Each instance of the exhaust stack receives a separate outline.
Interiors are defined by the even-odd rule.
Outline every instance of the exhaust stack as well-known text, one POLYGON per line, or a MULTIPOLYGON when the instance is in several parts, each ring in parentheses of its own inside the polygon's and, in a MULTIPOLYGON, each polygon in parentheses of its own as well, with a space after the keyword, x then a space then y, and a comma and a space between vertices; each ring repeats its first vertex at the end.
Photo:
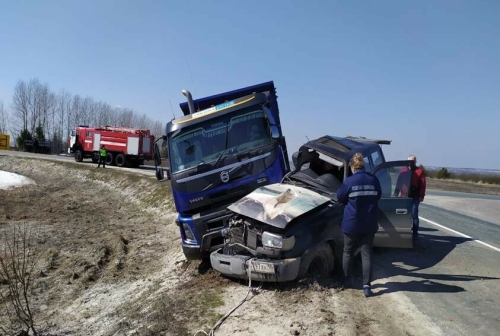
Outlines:
POLYGON ((195 112, 194 109, 194 104, 191 93, 187 90, 183 89, 182 91, 183 95, 187 98, 188 105, 190 114, 193 114, 195 112))

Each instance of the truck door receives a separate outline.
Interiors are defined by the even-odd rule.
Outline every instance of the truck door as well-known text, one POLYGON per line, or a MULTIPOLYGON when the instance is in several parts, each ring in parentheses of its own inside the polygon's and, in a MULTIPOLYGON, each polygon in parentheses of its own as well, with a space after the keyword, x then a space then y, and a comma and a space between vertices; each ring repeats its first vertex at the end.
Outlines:
POLYGON ((393 161, 383 163, 375 167, 372 173, 379 179, 382 189, 382 196, 378 203, 379 207, 379 230, 375 236, 374 246, 398 248, 412 248, 412 222, 411 213, 413 201, 411 193, 410 183, 413 172, 411 165, 411 161, 393 161))

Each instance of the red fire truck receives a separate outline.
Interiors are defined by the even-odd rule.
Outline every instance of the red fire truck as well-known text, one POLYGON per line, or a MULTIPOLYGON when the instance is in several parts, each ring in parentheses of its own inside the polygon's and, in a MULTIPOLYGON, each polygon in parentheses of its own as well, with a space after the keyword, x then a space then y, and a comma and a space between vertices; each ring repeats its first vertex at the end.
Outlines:
POLYGON ((93 163, 97 163, 99 159, 99 150, 103 144, 107 150, 106 165, 126 166, 135 167, 143 165, 145 160, 151 160, 153 157, 153 151, 154 135, 151 135, 149 130, 145 129, 140 129, 108 126, 93 128, 81 125, 76 127, 72 130, 68 140, 68 153, 74 153, 75 161, 80 162, 85 158, 91 158, 93 163))

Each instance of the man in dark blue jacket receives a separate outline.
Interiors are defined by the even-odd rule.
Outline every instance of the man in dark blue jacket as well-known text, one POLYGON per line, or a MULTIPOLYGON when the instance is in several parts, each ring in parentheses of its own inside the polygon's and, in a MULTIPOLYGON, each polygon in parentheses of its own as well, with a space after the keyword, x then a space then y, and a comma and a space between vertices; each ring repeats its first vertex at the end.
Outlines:
POLYGON ((350 279, 355 248, 359 245, 361 249, 362 264, 363 272, 363 287, 364 295, 368 297, 372 295, 371 288, 371 280, 372 276, 371 259, 374 236, 378 229, 378 201, 381 197, 382 192, 380 183, 377 177, 370 173, 364 171, 364 162, 362 154, 356 152, 350 160, 350 168, 353 175, 345 179, 337 194, 338 201, 345 205, 342 223, 342 230, 344 234, 343 268, 344 274, 344 287, 350 287, 350 279))

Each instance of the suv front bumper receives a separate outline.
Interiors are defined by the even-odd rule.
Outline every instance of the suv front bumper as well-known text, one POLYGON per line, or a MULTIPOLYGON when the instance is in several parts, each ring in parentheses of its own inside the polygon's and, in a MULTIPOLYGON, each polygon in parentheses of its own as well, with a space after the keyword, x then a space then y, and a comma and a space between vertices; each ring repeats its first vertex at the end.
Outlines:
POLYGON ((237 255, 223 255, 220 248, 210 254, 210 259, 212 267, 219 272, 227 276, 245 279, 249 279, 249 273, 252 280, 268 282, 282 282, 293 281, 298 277, 301 260, 301 257, 285 259, 262 259, 252 258, 251 256, 237 255), (265 272, 255 269, 249 271, 250 265, 251 263, 258 264, 265 264, 267 270, 265 272), (271 268, 275 269, 270 273, 271 268))

